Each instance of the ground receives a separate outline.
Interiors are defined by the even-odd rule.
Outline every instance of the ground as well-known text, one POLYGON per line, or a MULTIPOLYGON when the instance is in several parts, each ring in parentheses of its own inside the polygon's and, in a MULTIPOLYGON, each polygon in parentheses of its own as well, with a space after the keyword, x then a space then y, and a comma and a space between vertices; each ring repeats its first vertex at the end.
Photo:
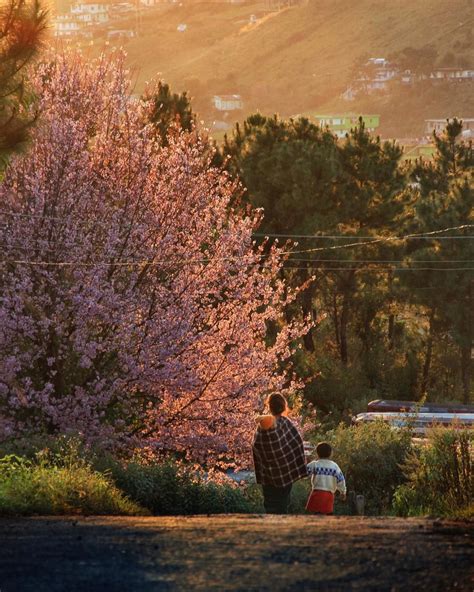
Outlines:
POLYGON ((115 517, 1 519, 0 524, 0 592, 133 591, 201 590, 205 591, 360 590, 377 592, 474 590, 474 524, 423 519, 346 517, 226 515, 220 516, 131 518, 115 517))

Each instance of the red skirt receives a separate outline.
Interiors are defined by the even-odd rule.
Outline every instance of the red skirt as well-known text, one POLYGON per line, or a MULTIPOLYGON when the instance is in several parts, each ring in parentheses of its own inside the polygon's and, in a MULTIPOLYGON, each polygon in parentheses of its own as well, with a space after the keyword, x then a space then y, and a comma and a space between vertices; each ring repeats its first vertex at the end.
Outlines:
POLYGON ((310 495, 307 502, 306 506, 306 510, 309 512, 324 514, 332 514, 334 509, 334 494, 328 491, 320 490, 313 490, 310 495))

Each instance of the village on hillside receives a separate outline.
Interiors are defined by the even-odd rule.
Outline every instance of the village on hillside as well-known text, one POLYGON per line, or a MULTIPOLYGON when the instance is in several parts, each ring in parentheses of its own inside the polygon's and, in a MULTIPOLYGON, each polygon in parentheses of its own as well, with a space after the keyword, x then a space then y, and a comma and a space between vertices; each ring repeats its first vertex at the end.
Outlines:
MULTIPOLYGON (((443 130, 447 119, 455 116, 463 120, 463 139, 474 138, 474 117, 472 112, 453 113, 446 110, 436 117, 419 119, 416 134, 383 134, 383 118, 376 109, 369 111, 353 106, 362 99, 371 98, 373 103, 396 94, 401 89, 415 89, 419 85, 436 87, 450 85, 474 90, 474 66, 468 61, 459 60, 453 55, 444 56, 444 62, 438 65, 432 54, 432 47, 418 49, 408 48, 394 57, 367 57, 354 70, 344 89, 338 96, 340 108, 327 110, 317 108, 293 114, 294 117, 303 116, 322 127, 326 127, 339 138, 343 138, 361 117, 367 130, 386 139, 395 139, 405 147, 405 158, 431 157, 433 150, 433 133, 443 130)), ((170 5, 182 6, 191 4, 190 0, 140 0, 117 2, 113 0, 56 0, 56 12, 52 22, 52 35, 66 44, 100 46, 126 46, 129 42, 140 36, 147 18, 170 5)), ((231 131, 236 121, 241 121, 246 115, 246 96, 237 82, 226 86, 226 92, 199 97, 199 120, 218 141, 231 131)), ((258 27, 267 18, 297 3, 292 0, 285 2, 266 0, 262 5, 262 12, 248 13, 245 29, 258 27)), ((189 32, 187 22, 176 25, 175 32, 182 40, 189 32)), ((246 4, 246 0, 221 0, 221 3, 240 5, 246 4)))

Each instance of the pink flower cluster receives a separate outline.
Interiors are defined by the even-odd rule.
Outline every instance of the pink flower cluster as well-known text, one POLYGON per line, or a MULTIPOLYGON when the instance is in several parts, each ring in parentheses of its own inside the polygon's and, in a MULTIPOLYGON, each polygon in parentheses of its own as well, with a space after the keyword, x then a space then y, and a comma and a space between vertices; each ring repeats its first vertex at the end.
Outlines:
POLYGON ((275 389, 292 388, 291 378, 277 371, 287 365, 292 343, 306 330, 305 323, 287 325, 281 321, 284 307, 294 296, 278 276, 283 259, 278 249, 256 248, 251 236, 259 221, 258 212, 243 216, 230 208, 240 188, 223 172, 209 166, 209 147, 195 134, 173 132, 168 149, 160 147, 148 118, 147 105, 130 97, 130 85, 122 55, 87 62, 77 55, 57 55, 37 69, 35 79, 42 115, 28 153, 12 160, 0 188, 0 438, 28 432, 79 433, 88 441, 111 445, 144 443, 161 452, 178 451, 199 462, 211 458, 235 458, 247 451, 254 415, 263 394, 275 389), (276 340, 266 343, 268 323, 280 327, 276 340))

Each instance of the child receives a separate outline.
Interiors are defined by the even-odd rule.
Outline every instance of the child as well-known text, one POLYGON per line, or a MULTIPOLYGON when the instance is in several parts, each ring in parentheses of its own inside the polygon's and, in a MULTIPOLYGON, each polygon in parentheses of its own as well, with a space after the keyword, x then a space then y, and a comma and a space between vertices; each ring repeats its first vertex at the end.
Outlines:
POLYGON ((307 501, 306 510, 311 513, 333 515, 335 491, 339 491, 343 499, 345 499, 346 491, 346 486, 344 476, 338 465, 330 459, 332 452, 331 446, 326 442, 320 442, 316 448, 316 452, 318 460, 310 462, 307 466, 308 475, 311 476, 312 491, 307 501))

